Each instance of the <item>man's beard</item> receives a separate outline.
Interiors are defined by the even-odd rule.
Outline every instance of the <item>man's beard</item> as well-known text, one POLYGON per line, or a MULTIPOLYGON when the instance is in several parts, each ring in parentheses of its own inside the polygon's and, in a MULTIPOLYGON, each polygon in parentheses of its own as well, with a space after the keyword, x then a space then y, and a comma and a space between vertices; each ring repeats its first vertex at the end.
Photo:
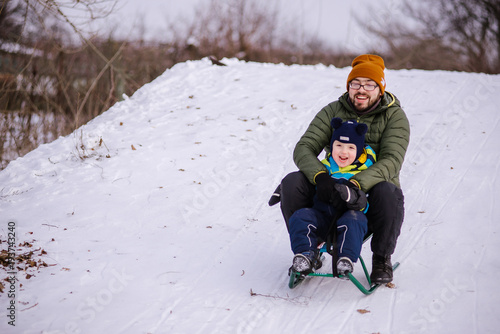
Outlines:
POLYGON ((352 105, 353 105, 357 112, 362 113, 369 111, 377 105, 380 100, 380 98, 372 100, 370 100, 370 96, 363 94, 356 94, 351 101, 352 105), (358 96, 366 96, 368 99, 368 103, 365 107, 363 103, 356 103, 356 97, 358 96))

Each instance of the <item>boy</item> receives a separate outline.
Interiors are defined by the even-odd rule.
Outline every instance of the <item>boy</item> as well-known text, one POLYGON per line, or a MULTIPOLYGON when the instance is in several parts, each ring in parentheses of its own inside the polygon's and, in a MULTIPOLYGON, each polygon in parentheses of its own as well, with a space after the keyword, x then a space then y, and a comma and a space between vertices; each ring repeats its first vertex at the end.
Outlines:
MULTIPOLYGON (((332 223, 336 219, 338 254, 337 270, 339 274, 345 275, 353 270, 353 262, 356 262, 360 255, 363 239, 368 230, 366 214, 368 205, 365 193, 348 181, 352 176, 369 167, 376 161, 375 153, 369 146, 365 147, 365 135, 367 131, 367 125, 353 121, 342 122, 341 118, 333 118, 331 122, 333 130, 331 142, 331 153, 322 162, 326 167, 328 172, 321 172, 314 177, 318 179, 331 177, 336 181, 331 189, 318 189, 312 208, 303 208, 296 211, 290 218, 289 231, 292 250, 295 255, 293 261, 292 270, 305 274, 321 267, 321 263, 315 263, 318 251, 318 245, 327 238, 332 223), (326 193, 335 194, 326 200, 318 197, 326 193)), ((332 184, 327 182, 318 182, 318 184, 332 184)))

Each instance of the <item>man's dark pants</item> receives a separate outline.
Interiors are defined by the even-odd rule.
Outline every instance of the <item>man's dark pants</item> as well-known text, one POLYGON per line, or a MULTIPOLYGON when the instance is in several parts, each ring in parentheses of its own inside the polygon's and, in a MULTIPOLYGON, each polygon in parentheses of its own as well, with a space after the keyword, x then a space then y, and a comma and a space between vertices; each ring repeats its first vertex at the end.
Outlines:
MULTIPOLYGON (((397 240, 399 236, 404 217, 404 197, 401 189, 389 182, 380 182, 368 191, 368 195, 369 209, 366 215, 368 220, 368 227, 369 233, 373 233, 373 237, 371 243, 372 252, 378 255, 385 256, 392 255, 395 249, 397 240)), ((315 186, 310 183, 302 172, 298 171, 289 174, 281 181, 281 209, 288 229, 289 220, 293 213, 300 208, 309 207, 313 207, 313 200, 315 193, 315 186)))

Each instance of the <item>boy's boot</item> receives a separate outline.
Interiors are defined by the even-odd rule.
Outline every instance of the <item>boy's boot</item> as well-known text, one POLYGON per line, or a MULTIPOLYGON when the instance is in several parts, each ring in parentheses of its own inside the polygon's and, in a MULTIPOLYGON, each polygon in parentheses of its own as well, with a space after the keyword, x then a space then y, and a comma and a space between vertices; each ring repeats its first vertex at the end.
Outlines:
POLYGON ((312 265, 310 256, 308 256, 309 254, 304 253, 300 253, 295 255, 293 259, 292 270, 296 272, 302 273, 307 275, 308 273, 312 272, 312 265))
POLYGON ((391 255, 385 256, 381 256, 373 253, 372 262, 372 272, 370 276, 371 283, 378 283, 383 284, 391 282, 393 279, 393 272, 391 260, 391 255))
POLYGON ((353 262, 347 257, 341 257, 337 262, 337 270, 338 274, 344 275, 344 276, 348 274, 353 272, 353 267, 354 269, 353 262))
POLYGON ((310 273, 314 270, 321 268, 322 264, 321 260, 319 258, 319 250, 317 251, 310 251, 297 254, 294 256, 293 261, 292 270, 306 275, 310 273))

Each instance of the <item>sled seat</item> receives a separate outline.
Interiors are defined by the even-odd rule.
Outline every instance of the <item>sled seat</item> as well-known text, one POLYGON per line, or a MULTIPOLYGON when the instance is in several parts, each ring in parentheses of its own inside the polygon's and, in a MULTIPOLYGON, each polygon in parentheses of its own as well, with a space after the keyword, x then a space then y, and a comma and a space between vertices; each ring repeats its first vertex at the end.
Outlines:
MULTIPOLYGON (((322 242, 320 246, 320 253, 328 253, 327 246, 326 242, 322 242)), ((368 233, 364 236, 363 240, 363 244, 371 238, 373 234, 372 233, 368 233)))

